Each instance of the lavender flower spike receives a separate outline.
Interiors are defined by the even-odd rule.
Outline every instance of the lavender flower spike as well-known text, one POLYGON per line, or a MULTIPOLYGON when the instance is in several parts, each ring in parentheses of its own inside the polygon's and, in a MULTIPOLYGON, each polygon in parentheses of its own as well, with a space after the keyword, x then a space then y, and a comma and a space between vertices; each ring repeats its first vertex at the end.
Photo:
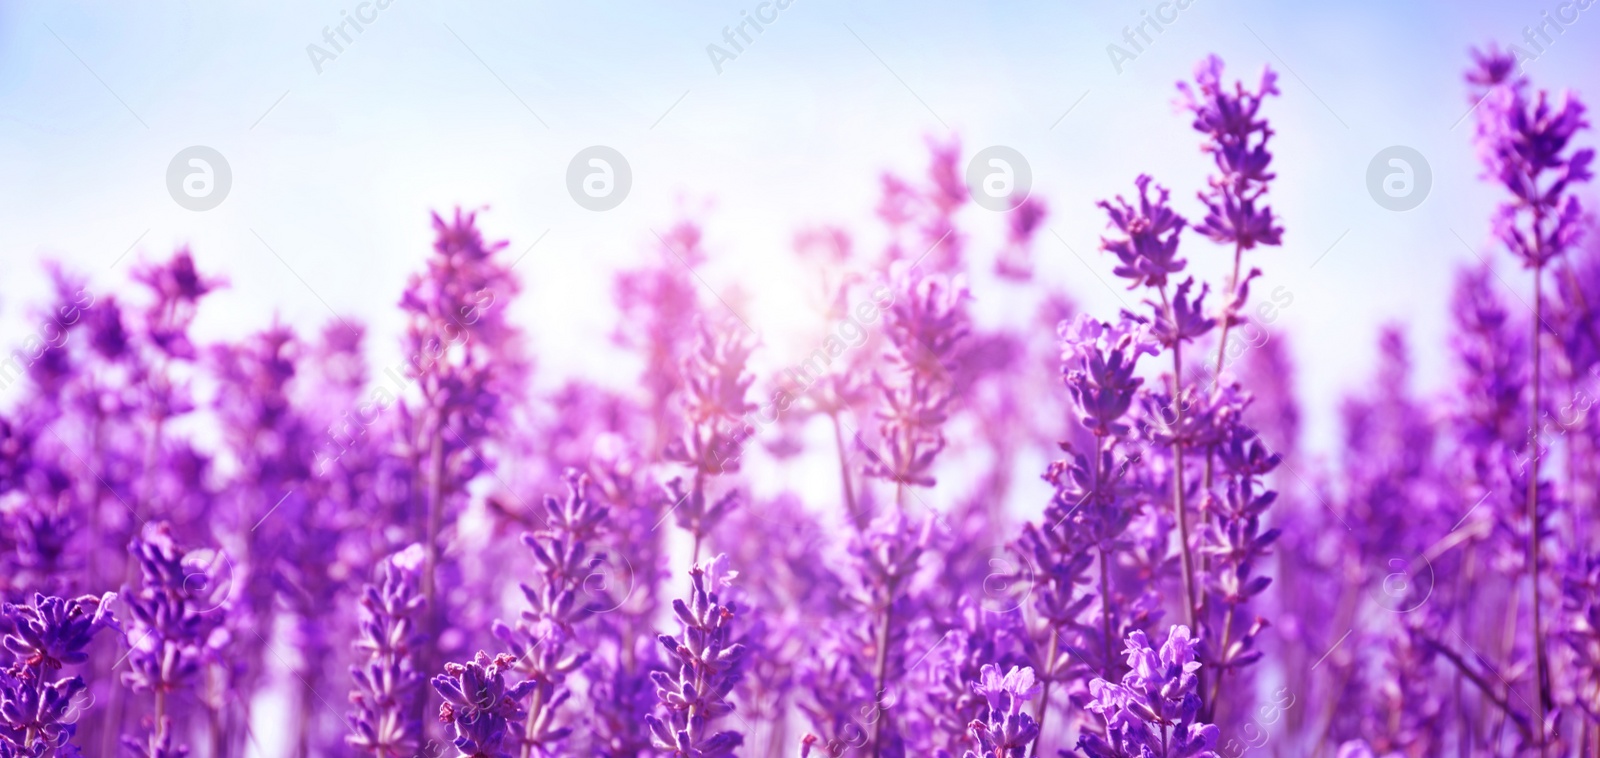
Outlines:
POLYGON ((1152 178, 1142 174, 1134 180, 1139 192, 1137 207, 1118 196, 1114 203, 1101 201, 1097 204, 1108 213, 1110 224, 1123 234, 1120 238, 1102 238, 1102 248, 1118 256, 1120 264, 1112 273, 1131 281, 1130 289, 1143 285, 1158 288, 1165 286, 1169 277, 1184 270, 1187 261, 1177 257, 1180 234, 1188 221, 1168 206, 1169 191, 1157 185, 1155 201, 1148 196, 1152 178))
POLYGON ((711 723, 735 710, 728 698, 742 677, 746 647, 732 640, 732 624, 736 610, 730 605, 721 605, 714 587, 706 588, 707 567, 716 568, 718 563, 727 561, 721 554, 706 566, 698 565, 690 571, 693 586, 689 602, 674 600, 673 609, 683 627, 681 638, 661 634, 658 639, 677 666, 675 673, 651 672, 657 687, 657 697, 666 713, 666 719, 646 715, 654 746, 677 758, 718 758, 735 755, 734 750, 742 744, 744 736, 733 730, 711 733, 711 723))
POLYGON ((978 743, 981 752, 965 751, 963 758, 1024 758, 1027 748, 1038 734, 1039 727, 1033 718, 1024 711, 1023 703, 1038 694, 1040 688, 1030 667, 1013 667, 1003 677, 997 664, 985 664, 981 670, 981 681, 972 684, 973 692, 985 698, 989 707, 986 720, 973 720, 969 726, 969 733, 978 743))
POLYGON ((149 757, 184 754, 185 747, 171 748, 176 727, 171 716, 169 699, 202 677, 204 667, 214 659, 227 634, 221 629, 226 615, 211 594, 211 583, 206 567, 198 563, 197 558, 177 545, 166 522, 152 522, 129 546, 142 571, 142 584, 122 592, 132 617, 124 634, 131 649, 127 656, 129 671, 123 673, 121 680, 135 692, 150 693, 153 704, 151 733, 140 737, 124 736, 124 744, 137 754, 149 757))
POLYGON ((361 603, 360 639, 354 645, 364 661, 350 669, 355 685, 350 697, 357 710, 348 717, 354 734, 345 737, 349 744, 377 758, 397 758, 414 754, 420 744, 422 726, 413 713, 422 677, 415 668, 414 651, 419 642, 419 614, 424 605, 419 588, 424 553, 420 544, 414 544, 383 561, 378 585, 366 585, 361 603))
POLYGON ((5 624, 15 630, 3 638, 4 649, 15 658, 11 665, 0 673, 0 755, 77 757, 80 752, 69 742, 77 730, 71 712, 74 698, 87 688, 82 677, 54 678, 64 664, 82 664, 89 659, 84 650, 99 630, 117 625, 109 606, 115 595, 110 592, 101 597, 86 596, 70 600, 36 593, 28 605, 5 604, 0 609, 5 624))
POLYGON ((1080 735, 1078 747, 1087 758, 1216 758, 1213 748, 1220 732, 1216 726, 1197 722, 1201 702, 1197 691, 1199 663, 1196 658, 1194 641, 1187 626, 1174 626, 1159 651, 1152 649, 1144 632, 1136 631, 1127 636, 1126 653, 1130 670, 1117 685, 1097 677, 1089 683, 1091 699, 1086 709, 1105 718, 1105 735, 1087 733, 1080 735))
POLYGON ((440 721, 453 726, 456 735, 454 743, 464 756, 475 758, 511 758, 510 748, 519 742, 512 729, 512 724, 520 721, 525 714, 520 701, 535 688, 535 683, 528 680, 509 687, 504 675, 516 658, 503 653, 493 658, 481 651, 467 664, 445 663, 446 674, 434 677, 432 684, 444 700, 439 712, 440 721))

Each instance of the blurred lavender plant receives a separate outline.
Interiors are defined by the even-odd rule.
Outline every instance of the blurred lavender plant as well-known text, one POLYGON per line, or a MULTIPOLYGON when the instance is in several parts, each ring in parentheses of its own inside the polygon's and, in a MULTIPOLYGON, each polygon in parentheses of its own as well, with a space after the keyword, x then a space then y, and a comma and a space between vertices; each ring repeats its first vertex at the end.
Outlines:
POLYGON ((669 482, 668 488, 673 501, 673 515, 677 524, 692 534, 691 564, 699 561, 700 550, 708 534, 737 502, 737 490, 730 489, 712 503, 707 492, 706 478, 739 472, 743 449, 753 431, 744 420, 745 414, 757 407, 745 399, 753 377, 748 375, 745 366, 754 347, 753 340, 726 321, 718 328, 703 320, 698 324, 693 351, 685 358, 681 371, 686 386, 682 397, 684 434, 667 446, 665 458, 692 468, 692 484, 686 491, 680 478, 669 482))
MULTIPOLYGON (((467 484, 489 465, 478 447, 498 430, 497 423, 522 396, 522 383, 528 368, 518 340, 519 330, 505 318, 505 307, 520 288, 508 265, 495 258, 507 242, 486 243, 477 227, 476 214, 457 211, 451 221, 434 214, 435 243, 425 273, 412 275, 399 304, 409 320, 402 347, 409 363, 404 374, 416 384, 419 399, 401 404, 401 425, 405 433, 405 453, 416 476, 414 515, 421 518, 420 536, 425 555, 422 580, 426 634, 438 635, 438 621, 448 609, 437 591, 441 531, 466 495, 467 484)), ((391 394, 379 409, 396 400, 391 394)))

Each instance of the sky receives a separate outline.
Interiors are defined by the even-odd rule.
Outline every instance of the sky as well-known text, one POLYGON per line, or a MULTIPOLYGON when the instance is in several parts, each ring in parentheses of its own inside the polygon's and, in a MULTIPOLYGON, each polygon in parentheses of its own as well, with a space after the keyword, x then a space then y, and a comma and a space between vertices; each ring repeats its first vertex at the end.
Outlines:
MULTIPOLYGON (((968 151, 1003 145, 1023 155, 1051 215, 1036 248, 1040 276, 1064 282, 1086 310, 1112 317, 1127 294, 1108 288, 1110 260, 1095 250, 1104 220, 1094 201, 1131 190, 1135 175, 1152 172, 1191 217, 1208 164, 1186 119, 1173 111, 1174 84, 1208 53, 1221 55, 1234 75, 1253 82, 1264 64, 1279 70, 1282 95, 1265 107, 1277 132, 1273 204, 1287 227, 1283 248, 1252 252, 1266 293, 1283 286, 1294 297, 1277 324, 1289 331, 1312 449, 1329 450, 1337 435, 1337 399, 1369 380, 1379 327, 1398 322, 1410 330, 1422 389, 1448 385, 1447 304, 1454 270, 1483 256, 1497 260, 1504 283, 1526 301, 1526 279, 1488 242, 1486 217, 1498 195, 1478 178, 1462 72, 1472 45, 1518 42, 1549 13, 1574 18, 1548 44, 1532 47, 1525 71, 1538 86, 1600 93, 1600 10, 1556 2, 1271 2, 1186 0, 1182 9, 1156 2, 857 2, 793 0, 780 10, 751 0, 687 3, 328 2, 0 4, 0 345, 16 346, 37 329, 30 308, 46 298, 41 260, 63 259, 102 293, 125 288, 131 267, 189 244, 201 268, 228 278, 230 288, 207 303, 196 329, 206 339, 237 337, 278 319, 310 331, 337 315, 369 324, 373 361, 397 361, 398 294, 430 250, 429 211, 487 207, 480 222, 490 238, 509 239, 527 288, 516 309, 547 372, 606 375, 611 274, 659 255, 653 236, 687 214, 704 222, 711 261, 697 272, 714 291, 743 293, 752 326, 779 346, 814 314, 791 280, 787 251, 797 229, 827 222, 860 230, 858 245, 871 247, 880 173, 923 174, 927 139, 960 138, 968 151), (567 191, 568 162, 597 144, 623 155, 632 173, 629 194, 612 210, 584 209, 567 191), (1413 148, 1431 169, 1431 189, 1415 209, 1387 210, 1367 191, 1368 164, 1391 145, 1413 148), (193 211, 169 192, 169 165, 191 146, 208 147, 226 161, 232 180, 219 205, 193 211), (730 58, 708 54, 748 13, 776 17, 730 58), (1123 36, 1149 14, 1173 19, 1135 49, 1123 36), (370 19, 359 33, 334 30, 349 15, 370 19)), ((1004 218, 973 206, 962 213, 977 248, 999 243, 1004 218)), ((1188 249, 1195 270, 1221 282, 1228 254, 1196 237, 1188 249)), ((996 292, 975 287, 975 307, 985 320, 1028 319, 996 292)))

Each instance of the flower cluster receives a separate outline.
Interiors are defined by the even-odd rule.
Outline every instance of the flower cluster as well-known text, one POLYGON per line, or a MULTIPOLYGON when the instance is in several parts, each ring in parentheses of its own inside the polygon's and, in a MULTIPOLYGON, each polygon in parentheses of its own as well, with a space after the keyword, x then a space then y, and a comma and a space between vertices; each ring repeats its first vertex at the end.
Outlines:
POLYGON ((965 758, 1022 758, 1038 733, 1038 724, 1023 709, 1025 702, 1037 694, 1039 687, 1035 682, 1031 668, 1014 668, 1002 676, 997 665, 987 663, 982 670, 982 679, 972 685, 973 691, 985 699, 989 711, 985 719, 971 722, 969 729, 979 748, 977 752, 969 751, 964 754, 965 758))
POLYGON ((480 650, 473 659, 464 664, 446 662, 443 674, 433 677, 432 684, 444 701, 439 710, 439 721, 450 726, 454 733, 454 743, 464 756, 475 758, 510 758, 513 748, 522 741, 515 734, 515 725, 525 717, 526 712, 521 702, 537 687, 536 682, 526 681, 514 685, 507 683, 506 674, 516 657, 503 653, 492 657, 480 650))
POLYGON ((1089 683, 1091 699, 1086 709, 1105 718, 1105 734, 1087 733, 1079 738, 1078 748, 1089 758, 1214 758, 1218 727, 1197 720, 1201 704, 1196 673, 1202 666, 1195 658, 1195 643, 1187 626, 1174 626, 1158 651, 1152 648, 1144 632, 1133 632, 1126 641, 1128 671, 1119 684, 1096 678, 1089 683))
POLYGON ((147 523, 144 533, 130 545, 142 576, 141 584, 125 588, 121 594, 129 610, 123 634, 129 647, 127 658, 129 670, 122 675, 122 682, 135 692, 149 695, 153 701, 150 730, 143 738, 127 737, 124 743, 136 753, 149 758, 176 754, 172 746, 182 725, 176 722, 168 709, 179 696, 200 697, 203 693, 197 689, 207 667, 223 664, 230 633, 223 626, 233 584, 226 572, 227 555, 214 551, 186 551, 178 545, 167 522, 147 523))
MULTIPOLYGON (((733 635, 736 607, 719 602, 717 583, 734 579, 730 571, 712 572, 698 565, 690 571, 692 586, 688 602, 674 600, 671 606, 682 628, 681 636, 661 635, 657 638, 669 657, 669 670, 652 673, 662 714, 645 716, 655 747, 676 758, 721 758, 734 755, 744 738, 738 731, 716 730, 713 723, 736 710, 729 698, 742 676, 747 649, 733 635)), ((721 556, 710 563, 717 568, 721 556)))
POLYGON ((351 745, 377 758, 412 755, 421 743, 422 726, 419 719, 417 698, 423 675, 416 669, 415 650, 424 642, 418 632, 418 617, 424 603, 418 591, 422 556, 421 546, 414 544, 381 562, 377 583, 364 586, 361 604, 360 638, 355 646, 363 661, 349 671, 354 684, 350 698, 356 709, 349 718, 353 732, 347 739, 351 745))
POLYGON ((12 632, 5 635, 2 644, 12 663, 0 672, 0 754, 24 756, 50 755, 71 758, 82 754, 72 743, 83 704, 79 699, 88 688, 82 676, 60 677, 58 673, 65 665, 80 665, 90 660, 86 649, 99 631, 117 624, 110 607, 116 595, 109 593, 100 597, 88 596, 72 599, 36 594, 27 605, 4 604, 0 611, 12 632))

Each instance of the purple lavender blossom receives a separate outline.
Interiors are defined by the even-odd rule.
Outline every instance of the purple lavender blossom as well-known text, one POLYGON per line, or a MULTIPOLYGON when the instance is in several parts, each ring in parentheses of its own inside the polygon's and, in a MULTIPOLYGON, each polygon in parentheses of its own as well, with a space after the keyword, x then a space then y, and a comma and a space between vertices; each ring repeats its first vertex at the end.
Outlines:
POLYGON ((1545 643, 1541 534, 1545 518, 1540 511, 1553 505, 1542 496, 1541 463, 1538 434, 1544 409, 1541 403, 1544 331, 1542 277, 1545 267, 1578 244, 1585 229, 1583 207, 1576 194, 1576 185, 1592 180, 1593 148, 1573 149, 1572 140, 1577 132, 1588 127, 1583 102, 1567 91, 1552 101, 1543 89, 1529 100, 1526 78, 1513 74, 1504 56, 1493 50, 1476 56, 1478 67, 1467 79, 1476 88, 1487 88, 1479 104, 1475 140, 1488 177, 1499 182, 1512 196, 1500 204, 1492 221, 1493 235, 1534 274, 1528 423, 1525 527, 1536 694, 1534 736, 1541 751, 1547 743, 1546 716, 1554 707, 1549 657, 1545 643))
POLYGON ((710 265, 700 224, 663 227, 648 263, 614 277, 615 344, 642 368, 635 382, 562 375, 533 383, 531 346, 507 306, 528 275, 467 211, 432 218, 432 251, 400 295, 402 364, 368 370, 363 326, 338 319, 313 340, 274 320, 239 338, 199 328, 221 285, 187 248, 135 270, 131 292, 88 290, 89 279, 50 266, 44 301, 24 315, 40 328, 0 361, 0 390, 24 381, 0 414, 0 758, 130 754, 151 758, 255 752, 413 758, 453 739, 461 756, 768 755, 1025 758, 1072 746, 1087 756, 1239 756, 1243 743, 1267 753, 1361 756, 1596 754, 1600 742, 1600 429, 1593 406, 1600 389, 1600 234, 1580 195, 1594 168, 1580 99, 1537 92, 1513 50, 1489 50, 1467 72, 1485 178, 1505 194, 1487 224, 1493 245, 1455 280, 1446 381, 1431 395, 1413 389, 1412 353, 1398 328, 1379 333, 1376 374, 1340 406, 1335 451, 1301 460, 1288 337, 1250 296, 1264 276, 1242 253, 1282 245, 1284 225, 1269 201, 1276 177, 1275 73, 1233 83, 1212 55, 1180 86, 1181 121, 1200 135, 1207 177, 1190 215, 1147 175, 1102 204, 1113 272, 1140 293, 1122 314, 1078 315, 1066 281, 1044 280, 1031 251, 1049 213, 1098 212, 1032 196, 982 230, 969 224, 960 142, 929 139, 926 172, 882 177, 883 246, 853 227, 815 224, 795 237, 796 264, 816 274, 816 353, 768 356, 708 293, 747 298, 710 265), (1189 267, 1186 228, 1235 253, 1232 267, 1189 267), (1532 298, 1503 292, 1504 255, 1533 273, 1532 298), (695 567, 675 594, 674 555, 695 567), (773 391, 773 421, 750 398, 773 391), (656 636, 669 605, 680 629, 656 636), (567 488, 540 503, 522 493, 567 488))
POLYGON ((1078 749, 1090 758, 1216 758, 1212 750, 1218 738, 1217 726, 1197 722, 1201 702, 1197 690, 1200 662, 1196 660, 1195 644, 1186 626, 1174 626, 1159 651, 1152 648, 1144 632, 1133 632, 1126 641, 1129 671, 1118 685, 1096 677, 1089 685, 1091 700, 1085 708, 1106 720, 1104 733, 1086 733, 1079 737, 1078 749))
POLYGON ((424 642, 418 633, 419 615, 424 603, 419 593, 422 546, 415 544, 381 562, 376 583, 363 587, 361 636, 354 646, 364 660, 349 670, 355 685, 350 698, 356 709, 348 718, 354 732, 345 739, 352 746, 376 758, 402 758, 413 754, 421 744, 422 726, 416 715, 416 701, 423 678, 416 668, 415 649, 424 642))
POLYGON ((966 751, 963 758, 1023 758, 1038 732, 1038 724, 1024 710, 1023 704, 1038 693, 1039 685, 1035 682, 1032 669, 1013 667, 1002 676, 998 665, 987 664, 983 667, 981 680, 972 684, 973 691, 986 699, 989 711, 985 719, 973 721, 969 727, 972 737, 978 744, 978 751, 966 751))
POLYGON ((536 532, 522 534, 522 542, 535 556, 541 580, 539 587, 523 584, 520 589, 530 606, 513 627, 497 620, 491 630, 516 659, 509 667, 531 684, 531 702, 520 740, 523 758, 551 753, 573 732, 572 727, 556 725, 557 709, 572 696, 564 681, 587 662, 592 654, 584 648, 575 626, 609 605, 588 585, 608 556, 589 550, 609 512, 590 498, 588 477, 570 469, 565 476, 569 494, 565 499, 545 498, 545 526, 536 532))
POLYGON ((0 747, 19 756, 58 756, 69 758, 81 755, 71 741, 76 733, 77 698, 88 689, 82 676, 58 678, 62 666, 83 664, 90 659, 86 649, 99 630, 118 626, 109 607, 116 595, 109 593, 99 597, 87 596, 71 599, 37 594, 25 605, 4 604, 0 609, 5 626, 14 631, 3 636, 4 649, 13 661, 0 674, 0 747))
POLYGON ((970 333, 970 320, 963 303, 969 296, 963 279, 918 272, 915 267, 897 263, 890 276, 896 300, 885 318, 891 347, 886 356, 895 371, 892 375, 873 374, 884 404, 878 412, 880 435, 889 451, 886 456, 869 449, 866 474, 896 483, 898 505, 903 507, 903 491, 906 486, 932 487, 936 482, 930 471, 935 458, 945 447, 946 440, 942 431, 952 399, 951 374, 960 344, 970 333))
POLYGON ((677 758, 725 758, 743 743, 743 734, 733 730, 713 731, 715 722, 736 709, 728 699, 743 676, 746 648, 732 637, 736 608, 719 602, 716 576, 708 577, 707 567, 698 565, 690 571, 692 586, 689 601, 673 600, 673 609, 682 627, 681 638, 663 634, 657 638, 677 668, 652 674, 663 716, 649 715, 646 719, 654 746, 677 758))
POLYGON ((462 756, 473 758, 511 758, 511 749, 521 741, 515 734, 515 725, 526 717, 521 701, 537 687, 533 681, 526 681, 513 685, 507 683, 505 673, 515 661, 515 656, 503 653, 492 657, 481 651, 465 664, 445 663, 445 674, 435 676, 430 683, 444 700, 439 710, 439 720, 451 726, 455 734, 454 743, 462 756))
POLYGON ((1155 200, 1150 199, 1149 190, 1154 180, 1148 175, 1141 175, 1134 181, 1139 192, 1137 205, 1130 204, 1119 195, 1114 202, 1101 201, 1097 204, 1108 214, 1110 225, 1117 229, 1121 236, 1113 238, 1102 238, 1102 248, 1118 256, 1120 264, 1112 273, 1130 280, 1130 289, 1142 286, 1161 288, 1165 286, 1169 278, 1185 269, 1186 261, 1178 256, 1179 239, 1187 221, 1168 206, 1169 191, 1157 185, 1155 200))
POLYGON ((129 668, 121 680, 136 693, 149 693, 153 699, 152 726, 145 737, 125 736, 124 743, 138 754, 152 756, 169 754, 177 721, 172 716, 179 696, 192 693, 205 667, 216 661, 227 642, 225 605, 227 597, 217 598, 216 592, 231 592, 231 585, 215 583, 214 575, 222 569, 213 558, 202 564, 203 556, 180 549, 165 521, 147 524, 142 535, 129 546, 141 570, 142 582, 121 592, 130 613, 123 634, 130 648, 127 658, 129 668))
MULTIPOLYGON (((1276 86, 1276 74, 1269 68, 1264 69, 1257 89, 1251 93, 1239 82, 1229 94, 1222 81, 1223 60, 1213 54, 1196 65, 1194 88, 1183 82, 1178 83, 1183 106, 1194 114, 1193 128, 1209 138, 1203 149, 1212 156, 1218 172, 1209 179, 1209 189, 1199 194, 1209 213, 1195 230, 1219 243, 1234 244, 1238 250, 1252 249, 1257 245, 1280 246, 1283 227, 1277 226, 1270 206, 1258 205, 1274 175, 1268 169, 1272 156, 1266 145, 1274 133, 1265 119, 1257 116, 1265 97, 1280 94, 1276 86)), ((1233 278, 1239 277, 1236 263, 1233 278)))
POLYGON ((1131 408, 1144 379, 1133 375, 1140 355, 1155 355, 1158 351, 1149 338, 1149 327, 1127 316, 1117 325, 1100 322, 1086 315, 1080 315, 1074 322, 1062 322, 1058 329, 1062 350, 1062 377, 1082 413, 1079 421, 1098 437, 1122 437, 1130 428, 1120 421, 1131 408))

